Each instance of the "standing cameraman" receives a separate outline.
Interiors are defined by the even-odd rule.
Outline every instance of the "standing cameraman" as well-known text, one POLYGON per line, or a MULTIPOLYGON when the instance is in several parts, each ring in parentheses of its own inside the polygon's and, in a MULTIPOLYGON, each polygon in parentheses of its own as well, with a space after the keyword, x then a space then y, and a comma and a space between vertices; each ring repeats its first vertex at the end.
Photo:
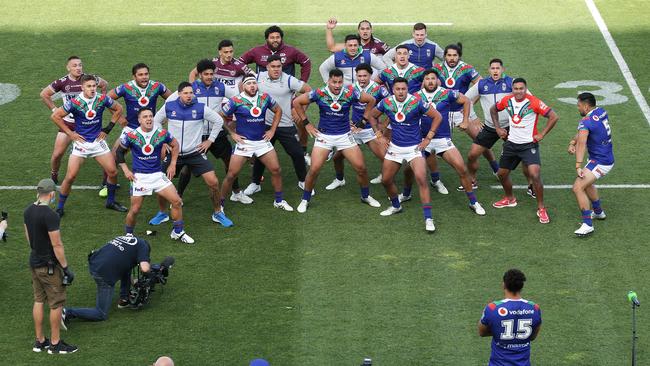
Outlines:
POLYGON ((150 269, 150 245, 146 240, 129 235, 116 237, 99 249, 93 252, 89 257, 89 271, 97 285, 96 306, 92 308, 64 308, 63 313, 63 320, 67 329, 67 324, 70 319, 77 318, 95 321, 102 321, 108 319, 108 312, 111 305, 116 282, 120 279, 120 299, 118 303, 118 308, 129 307, 128 297, 131 280, 131 270, 138 264, 142 272, 147 273, 150 269))
POLYGON ((59 229, 60 217, 48 206, 54 202, 57 189, 53 180, 49 179, 43 179, 37 185, 37 201, 24 210, 24 224, 26 237, 31 247, 30 260, 34 298, 33 315, 35 326, 36 340, 33 348, 33 352, 40 352, 48 349, 48 354, 65 354, 75 352, 79 349, 73 345, 69 345, 60 339, 60 325, 62 317, 62 309, 66 299, 66 291, 64 286, 70 284, 74 278, 74 274, 69 270, 59 229), (51 341, 44 336, 42 326, 44 315, 44 303, 46 299, 50 308, 51 341))

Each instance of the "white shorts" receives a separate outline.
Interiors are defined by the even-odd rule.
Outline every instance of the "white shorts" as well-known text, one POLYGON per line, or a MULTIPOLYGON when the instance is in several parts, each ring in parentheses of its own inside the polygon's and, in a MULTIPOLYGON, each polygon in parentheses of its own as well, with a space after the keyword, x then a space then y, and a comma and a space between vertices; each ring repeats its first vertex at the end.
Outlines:
POLYGON ((131 196, 141 196, 152 195, 153 191, 157 193, 163 190, 172 184, 172 183, 163 172, 158 172, 154 173, 134 173, 135 181, 131 181, 131 196))
POLYGON ((84 158, 96 157, 101 155, 108 154, 111 152, 105 139, 100 141, 86 142, 80 143, 76 141, 73 144, 71 155, 78 156, 84 158))
POLYGON ((423 153, 418 149, 418 145, 409 146, 405 147, 400 147, 395 145, 391 142, 384 158, 398 163, 402 165, 404 161, 409 162, 418 157, 423 157, 423 153))
MULTIPOLYGON (((462 123, 463 119, 463 114, 462 109, 461 111, 449 112, 449 122, 451 126, 456 127, 457 127, 462 123)), ((478 118, 474 110, 474 108, 473 103, 470 112, 469 117, 469 121, 471 121, 478 118)))
POLYGON ((377 138, 374 132, 371 128, 367 128, 369 129, 363 129, 359 132, 353 133, 353 137, 356 143, 360 145, 365 144, 377 138))
POLYGON ((591 171, 597 179, 599 179, 603 177, 609 173, 612 168, 613 168, 614 164, 608 165, 603 165, 594 160, 590 160, 586 165, 585 168, 591 171))
POLYGON ((340 135, 330 135, 321 133, 317 136, 315 140, 314 147, 322 148, 330 151, 335 147, 338 151, 357 146, 357 143, 354 138, 352 133, 348 131, 348 133, 340 135))
POLYGON ((123 141, 121 140, 126 139, 126 135, 131 132, 135 130, 134 129, 127 126, 124 126, 122 130, 119 139, 119 141, 123 141))
POLYGON ((271 142, 263 140, 244 140, 244 143, 237 143, 232 154, 240 156, 249 157, 255 156, 258 157, 262 156, 272 150, 275 150, 271 142))
POLYGON ((425 151, 431 154, 439 155, 453 148, 456 148, 454 144, 450 138, 435 138, 430 141, 430 143, 426 146, 425 151))

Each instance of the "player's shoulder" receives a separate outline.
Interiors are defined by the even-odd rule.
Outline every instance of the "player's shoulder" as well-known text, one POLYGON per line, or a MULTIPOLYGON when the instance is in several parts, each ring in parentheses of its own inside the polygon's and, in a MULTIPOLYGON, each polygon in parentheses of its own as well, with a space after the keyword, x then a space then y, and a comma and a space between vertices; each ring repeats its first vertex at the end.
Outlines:
POLYGON ((438 70, 438 71, 442 71, 442 65, 439 63, 435 63, 432 68, 438 70))
POLYGON ((460 70, 462 71, 463 70, 474 69, 474 67, 470 64, 467 63, 463 61, 461 61, 461 66, 460 70))
POLYGON ((608 114, 606 110, 601 107, 596 107, 590 115, 590 119, 597 122, 608 118, 608 114))

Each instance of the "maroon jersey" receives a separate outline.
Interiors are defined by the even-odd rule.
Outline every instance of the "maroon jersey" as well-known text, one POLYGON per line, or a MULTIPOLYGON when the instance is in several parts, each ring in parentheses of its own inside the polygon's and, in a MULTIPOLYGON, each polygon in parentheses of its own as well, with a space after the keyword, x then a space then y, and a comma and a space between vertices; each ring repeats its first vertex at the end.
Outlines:
POLYGON ((373 36, 372 36, 369 42, 361 45, 364 50, 369 50, 372 54, 383 55, 389 50, 389 46, 384 42, 377 38, 373 36))
POLYGON ((252 70, 244 63, 238 60, 234 59, 224 65, 218 57, 212 60, 215 66, 214 76, 216 81, 222 82, 225 86, 226 97, 231 97, 239 94, 238 84, 242 81, 244 76, 252 73, 252 70))
POLYGON ((246 64, 256 63, 256 73, 266 71, 267 60, 270 55, 276 54, 281 57, 281 61, 283 65, 283 72, 295 77, 295 65, 299 64, 301 68, 300 80, 307 82, 311 72, 311 61, 309 57, 295 47, 282 43, 276 52, 270 49, 267 44, 262 45, 252 48, 241 56, 239 60, 246 64))
MULTIPOLYGON (((82 92, 82 85, 80 81, 84 74, 81 75, 77 80, 73 80, 69 74, 63 77, 52 82, 49 86, 55 93, 61 93, 64 104, 72 99, 78 95, 82 92)), ((64 121, 70 123, 74 123, 74 120, 71 115, 67 115, 64 119, 64 121)), ((97 76, 97 82, 99 83, 102 79, 97 76)))

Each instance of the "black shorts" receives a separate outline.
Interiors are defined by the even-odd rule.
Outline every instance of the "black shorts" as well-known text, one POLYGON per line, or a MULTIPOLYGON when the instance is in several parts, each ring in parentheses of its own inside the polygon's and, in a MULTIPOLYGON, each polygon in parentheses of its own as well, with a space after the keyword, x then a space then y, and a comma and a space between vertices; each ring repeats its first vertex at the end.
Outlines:
MULTIPOLYGON (((177 160, 176 169, 176 176, 180 173, 181 169, 186 165, 190 170, 196 177, 200 176, 209 171, 214 171, 214 167, 212 163, 208 160, 207 155, 198 152, 193 154, 185 156, 179 156, 177 160)), ((163 171, 166 171, 169 166, 170 160, 170 154, 168 154, 163 161, 163 171)))
MULTIPOLYGON (((220 133, 210 147, 209 150, 216 159, 227 160, 232 154, 232 146, 228 138, 226 133, 220 133)), ((203 141, 207 140, 208 136, 204 135, 202 138, 203 141)))
POLYGON ((538 143, 534 143, 516 144, 506 140, 503 145, 503 151, 499 163, 500 167, 505 169, 514 170, 522 160, 527 165, 541 165, 541 158, 538 143))
POLYGON ((500 139, 495 129, 487 126, 484 126, 476 137, 473 141, 476 144, 486 148, 491 149, 494 144, 500 139))

